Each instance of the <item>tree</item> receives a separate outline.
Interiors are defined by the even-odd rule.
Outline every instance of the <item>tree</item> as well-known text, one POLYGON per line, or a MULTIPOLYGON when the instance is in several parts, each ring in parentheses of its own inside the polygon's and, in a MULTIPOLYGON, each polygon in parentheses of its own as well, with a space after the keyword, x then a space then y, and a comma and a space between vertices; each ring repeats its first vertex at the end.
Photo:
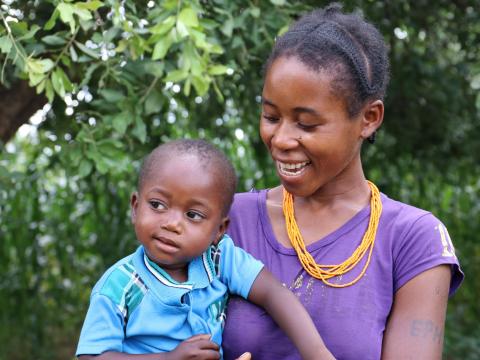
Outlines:
MULTIPOLYGON (((143 155, 157 144, 176 137, 198 137, 210 139, 229 155, 239 172, 241 190, 274 184, 273 169, 257 133, 263 65, 275 39, 300 13, 327 2, 309 1, 264 0, 102 1, 4 1, 1 7, 0 48, 0 137, 4 144, 0 157, 0 268, 5 275, 0 284, 0 306, 16 309, 17 317, 1 315, 2 329, 10 325, 11 331, 0 330, 5 357, 66 358, 72 351, 89 295, 87 290, 104 268, 136 246, 128 221, 128 198, 136 180, 132 177, 143 155), (47 102, 51 105, 45 109, 33 135, 13 138, 16 130, 47 102)), ((362 9, 367 17, 379 26, 391 48, 392 83, 388 94, 386 120, 375 146, 364 149, 369 177, 377 182, 385 193, 436 212, 446 222, 461 255, 479 251, 471 240, 478 231, 479 152, 480 67, 478 46, 480 34, 479 15, 474 1, 414 1, 378 2, 344 1, 346 9, 362 9)), ((473 303, 479 285, 468 279, 449 312, 449 327, 461 329, 447 334, 447 354, 461 353, 463 358, 478 356, 478 331, 474 318, 480 315, 473 303)), ((461 260, 468 272, 480 271, 480 262, 467 257, 461 260)))

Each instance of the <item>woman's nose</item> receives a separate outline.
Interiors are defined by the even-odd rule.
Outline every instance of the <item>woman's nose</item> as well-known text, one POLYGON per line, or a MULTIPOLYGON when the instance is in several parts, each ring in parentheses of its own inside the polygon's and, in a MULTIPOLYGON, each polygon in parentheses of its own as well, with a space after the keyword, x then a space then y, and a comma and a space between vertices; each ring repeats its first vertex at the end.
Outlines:
POLYGON ((293 148, 298 145, 298 140, 297 142, 298 137, 296 134, 296 130, 293 124, 288 121, 282 120, 275 129, 273 133, 272 140, 272 145, 276 148, 280 150, 288 150, 293 148))

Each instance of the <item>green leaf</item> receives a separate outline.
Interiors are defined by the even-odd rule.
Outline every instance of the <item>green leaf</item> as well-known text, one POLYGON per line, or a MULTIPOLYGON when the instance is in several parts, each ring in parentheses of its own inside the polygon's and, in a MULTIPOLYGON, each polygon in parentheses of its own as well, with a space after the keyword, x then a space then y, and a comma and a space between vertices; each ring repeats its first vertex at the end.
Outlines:
POLYGON ((74 13, 78 16, 80 20, 86 21, 92 19, 92 15, 88 10, 81 7, 82 6, 77 6, 82 3, 76 3, 74 6, 74 13))
POLYGON ((117 36, 121 29, 117 27, 113 27, 104 33, 102 41, 105 43, 109 43, 117 36))
MULTIPOLYGON (((42 93, 45 89, 46 83, 46 79, 42 77, 42 78, 36 87, 36 93, 38 94, 42 93)), ((36 85, 32 85, 30 86, 34 86, 36 85)))
POLYGON ((176 25, 176 29, 178 34, 180 37, 181 38, 187 37, 189 33, 188 34, 188 30, 185 24, 179 19, 177 19, 176 25))
POLYGON ((61 59, 61 61, 67 68, 71 66, 71 61, 69 57, 65 55, 62 55, 60 59, 61 59))
POLYGON ((171 36, 166 36, 155 44, 152 55, 152 60, 154 60, 163 59, 167 53, 173 41, 171 36))
MULTIPOLYGON (((33 87, 36 86, 45 79, 45 74, 41 73, 29 72, 29 86, 33 87)), ((37 88, 37 92, 38 94, 38 90, 37 88)))
POLYGON ((88 68, 83 77, 83 79, 80 85, 80 87, 82 87, 88 84, 91 79, 92 76, 94 71, 102 64, 100 63, 92 63, 88 68))
POLYGON ((142 121, 141 117, 137 117, 135 123, 135 125, 132 131, 132 133, 136 138, 140 140, 141 143, 145 143, 146 141, 146 124, 142 121))
POLYGON ((98 151, 113 160, 122 156, 122 143, 117 140, 111 139, 105 139, 100 141, 96 144, 98 151))
POLYGON ((270 0, 270 2, 274 5, 278 6, 282 6, 286 5, 287 1, 285 0, 270 0))
POLYGON ((73 91, 74 87, 70 80, 62 68, 58 67, 57 67, 55 71, 56 72, 57 72, 63 84, 64 89, 69 92, 72 91, 73 91))
POLYGON ((211 75, 221 75, 226 74, 229 68, 226 66, 222 65, 214 65, 208 69, 208 73, 211 75))
POLYGON ((162 22, 158 24, 157 24, 149 29, 152 34, 158 35, 162 35, 170 31, 175 24, 175 17, 173 16, 169 16, 162 22))
POLYGON ((188 27, 197 27, 199 23, 197 13, 191 8, 186 8, 182 9, 178 17, 179 22, 180 21, 188 27))
POLYGON ((84 157, 80 147, 79 148, 78 144, 74 144, 69 146, 68 157, 71 165, 74 166, 78 166, 84 157))
POLYGON ((120 113, 113 117, 112 121, 112 125, 116 132, 117 131, 120 135, 124 135, 128 126, 132 123, 134 119, 133 115, 129 112, 128 111, 124 111, 120 113))
POLYGON ((183 92, 186 95, 184 96, 189 96, 191 91, 191 80, 192 79, 188 78, 185 80, 183 92))
POLYGON ((164 81, 168 81, 177 82, 181 80, 183 80, 188 76, 188 72, 184 70, 178 69, 180 70, 175 70, 168 73, 166 77, 165 76, 164 81))
POLYGON ((81 9, 89 10, 91 11, 95 11, 99 8, 105 5, 104 4, 104 3, 100 1, 96 0, 92 0, 92 1, 83 2, 76 3, 75 6, 81 9))
POLYGON ((48 36, 44 36, 41 40, 45 43, 49 45, 57 46, 66 44, 67 40, 64 38, 57 35, 46 35, 48 36))
POLYGON ((204 77, 192 76, 192 83, 195 89, 195 90, 199 96, 203 96, 208 90, 209 86, 209 80, 204 77))
POLYGON ((75 21, 73 15, 75 12, 75 6, 67 3, 60 3, 57 7, 57 9, 60 15, 60 19, 66 24, 70 26, 71 33, 74 33, 75 29, 75 21))
POLYGON ((210 49, 209 52, 215 54, 223 54, 224 50, 223 49, 220 45, 216 44, 213 44, 210 49))
POLYGON ((91 151, 88 156, 95 162, 95 166, 99 173, 103 175, 104 174, 106 174, 109 170, 110 169, 109 165, 104 157, 99 152, 95 151, 91 151))
POLYGON ((21 36, 17 38, 17 41, 29 40, 29 39, 33 38, 36 33, 41 28, 37 25, 33 25, 30 30, 21 36))
POLYGON ((74 47, 72 46, 69 47, 70 56, 73 62, 76 62, 78 59, 78 55, 74 47))
POLYGON ((232 18, 229 18, 228 20, 224 22, 223 26, 221 28, 222 33, 228 37, 231 37, 233 32, 234 24, 234 22, 232 18))
POLYGON ((51 76, 51 80, 53 87, 53 88, 58 95, 63 99, 65 95, 65 88, 63 82, 62 77, 58 69, 53 72, 51 76))
POLYGON ((252 7, 250 11, 251 15, 255 18, 258 18, 259 17, 261 12, 260 10, 261 9, 257 7, 253 7, 253 9, 252 7))
POLYGON ((1 37, 0 38, 0 51, 7 54, 10 52, 12 45, 12 43, 9 37, 7 36, 3 36, 1 37))
POLYGON ((59 12, 56 8, 55 10, 50 18, 46 23, 44 27, 44 30, 50 30, 55 26, 56 20, 57 20, 59 15, 59 12))
POLYGON ((43 74, 47 72, 53 68, 54 64, 52 60, 48 59, 36 59, 30 58, 28 59, 27 60, 27 67, 30 73, 31 72, 36 73, 43 74))
POLYGON ((148 115, 160 112, 162 108, 165 99, 163 95, 160 92, 156 91, 152 91, 148 96, 145 101, 145 105, 144 106, 145 110, 145 114, 148 115))
POLYGON ((101 89, 103 90, 99 90, 99 94, 106 100, 111 103, 120 103, 125 99, 125 95, 121 92, 116 90, 110 89, 101 89))
POLYGON ((91 172, 93 167, 92 163, 88 160, 84 158, 80 161, 80 163, 77 174, 81 178, 88 176, 91 172))
POLYGON ((83 44, 77 41, 74 41, 75 45, 83 52, 93 58, 98 59, 100 58, 100 55, 96 52, 94 50, 90 49, 83 44))
POLYGON ((45 88, 45 93, 49 102, 52 103, 52 102, 54 98, 54 91, 51 80, 47 78, 45 88))
POLYGON ((144 64, 144 68, 145 72, 152 75, 156 77, 160 77, 163 75, 164 67, 164 63, 162 62, 157 62, 151 61, 149 62, 145 62, 144 64))

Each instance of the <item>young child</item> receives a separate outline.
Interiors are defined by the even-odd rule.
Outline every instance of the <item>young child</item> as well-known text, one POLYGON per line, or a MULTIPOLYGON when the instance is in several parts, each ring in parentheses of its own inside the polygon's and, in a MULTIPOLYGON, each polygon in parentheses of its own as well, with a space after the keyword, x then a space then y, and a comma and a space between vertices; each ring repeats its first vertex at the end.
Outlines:
POLYGON ((224 313, 228 293, 237 294, 264 308, 292 340, 297 347, 303 359, 328 359, 332 358, 306 311, 293 294, 279 283, 258 261, 241 249, 234 246, 232 241, 225 233, 229 221, 227 216, 236 187, 236 177, 233 167, 222 152, 204 140, 178 140, 157 147, 145 159, 140 172, 137 191, 131 196, 131 217, 140 246, 134 253, 119 261, 106 271, 92 291, 90 304, 82 330, 76 354, 79 358, 118 359, 132 358, 131 354, 137 354, 134 359, 218 359, 223 356, 220 348, 225 317, 224 313))

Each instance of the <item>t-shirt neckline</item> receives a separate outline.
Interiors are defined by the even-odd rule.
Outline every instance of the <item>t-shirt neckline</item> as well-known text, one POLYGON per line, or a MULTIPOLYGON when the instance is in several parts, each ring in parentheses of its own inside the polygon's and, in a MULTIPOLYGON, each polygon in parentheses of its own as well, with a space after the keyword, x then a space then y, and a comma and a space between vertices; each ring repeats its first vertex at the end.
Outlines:
MULTIPOLYGON (((260 215, 260 219, 265 237, 272 248, 278 252, 287 255, 297 256, 295 249, 286 247, 278 241, 274 233, 272 225, 267 211, 266 200, 269 189, 264 189, 259 192, 257 200, 260 215)), ((338 239, 344 234, 350 231, 366 218, 370 215, 370 205, 368 204, 344 224, 329 234, 307 246, 307 251, 312 252, 321 248, 327 246, 338 239)))

